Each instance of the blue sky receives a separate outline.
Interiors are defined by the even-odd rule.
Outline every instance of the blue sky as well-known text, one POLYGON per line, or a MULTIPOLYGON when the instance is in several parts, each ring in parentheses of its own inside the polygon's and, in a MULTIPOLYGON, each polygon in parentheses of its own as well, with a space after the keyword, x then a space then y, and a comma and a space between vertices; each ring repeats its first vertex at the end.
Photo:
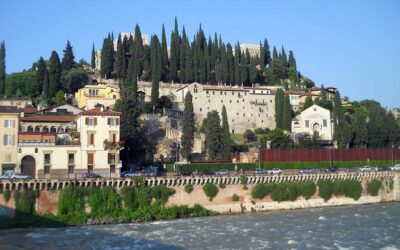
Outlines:
POLYGON ((103 38, 112 30, 116 37, 119 32, 133 31, 136 23, 140 25, 142 33, 160 35, 162 23, 166 26, 168 40, 173 27, 174 17, 177 16, 180 27, 184 24, 188 34, 192 37, 200 23, 207 34, 221 33, 225 42, 257 43, 266 37, 271 45, 284 46, 286 51, 293 50, 301 72, 315 81, 317 85, 334 86, 338 88, 343 96, 349 96, 352 100, 374 99, 389 107, 399 107, 400 79, 400 1, 395 0, 375 1, 347 1, 343 0, 331 1, 294 0, 280 1, 205 1, 116 1, 55 1, 1 0, 0 5, 0 39, 6 42, 6 73, 16 72, 28 68, 41 56, 47 59, 54 49, 61 55, 67 40, 71 42, 77 59, 83 58, 90 62, 91 47, 93 42, 97 48, 101 47, 103 38))

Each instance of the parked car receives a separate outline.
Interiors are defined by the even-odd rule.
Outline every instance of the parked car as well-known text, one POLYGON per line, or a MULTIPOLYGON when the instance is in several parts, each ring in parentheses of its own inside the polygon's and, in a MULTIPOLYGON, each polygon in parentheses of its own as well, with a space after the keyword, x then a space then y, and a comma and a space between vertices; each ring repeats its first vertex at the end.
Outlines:
POLYGON ((257 168, 254 170, 254 174, 267 174, 267 170, 266 170, 262 168, 257 168))
POLYGON ((307 169, 303 169, 298 172, 301 174, 311 174, 316 173, 315 169, 311 168, 305 168, 307 169))
POLYGON ((102 176, 98 174, 94 173, 84 173, 83 176, 83 178, 102 178, 102 176))
POLYGON ((213 171, 207 170, 200 170, 199 172, 198 170, 198 175, 202 176, 203 175, 209 175, 207 176, 212 175, 215 173, 213 171))
POLYGON ((282 174, 282 170, 278 168, 274 168, 272 169, 267 171, 268 174, 282 174))
POLYGON ((377 171, 389 171, 392 169, 390 167, 386 166, 379 166, 374 169, 377 171))
POLYGON ((130 174, 135 172, 131 170, 127 170, 129 171, 125 171, 121 172, 120 176, 122 177, 126 177, 127 174, 130 174))
POLYGON ((188 171, 183 171, 178 174, 181 176, 191 176, 192 174, 192 172, 188 171))
POLYGON ((9 172, 6 173, 2 176, 0 176, 0 179, 11 179, 28 180, 32 178, 30 176, 19 173, 9 172))
POLYGON ((329 172, 332 173, 340 171, 339 170, 339 168, 334 166, 330 167, 329 167, 325 169, 325 172, 329 172))
POLYGON ((130 172, 125 174, 124 177, 128 177, 128 178, 132 177, 136 177, 143 176, 144 174, 143 172, 137 171, 130 171, 130 172))
POLYGON ((215 171, 215 175, 229 175, 229 171, 226 169, 223 169, 215 171))
POLYGON ((346 172, 357 172, 358 170, 358 168, 354 167, 348 167, 347 169, 346 167, 346 172))
POLYGON ((391 170, 396 171, 400 171, 400 164, 396 164, 395 166, 391 167, 391 170))
POLYGON ((144 170, 144 175, 148 177, 154 177, 158 175, 158 167, 149 167, 144 170))
POLYGON ((369 166, 364 166, 362 167, 361 167, 358 169, 362 172, 367 172, 372 171, 372 168, 369 166))

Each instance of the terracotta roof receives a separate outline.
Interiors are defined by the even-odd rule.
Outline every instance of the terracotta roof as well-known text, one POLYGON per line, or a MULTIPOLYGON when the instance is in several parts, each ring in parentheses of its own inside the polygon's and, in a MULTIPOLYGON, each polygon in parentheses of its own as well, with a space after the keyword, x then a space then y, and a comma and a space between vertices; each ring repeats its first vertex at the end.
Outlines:
POLYGON ((26 114, 30 114, 35 113, 37 112, 37 108, 33 107, 27 107, 20 109, 22 113, 23 112, 26 114))
POLYGON ((207 85, 209 86, 205 86, 204 85, 203 90, 207 90, 224 91, 233 91, 248 92, 248 90, 246 89, 244 89, 240 87, 236 87, 220 86, 211 86, 207 85))
POLYGON ((17 113, 21 112, 16 108, 18 107, 12 106, 0 106, 0 113, 17 113))
POLYGON ((75 120, 76 120, 77 116, 64 116, 46 115, 33 115, 31 116, 27 116, 21 117, 21 121, 26 122, 71 122, 75 120))
POLYGON ((305 94, 305 92, 300 90, 289 90, 284 92, 286 93, 284 94, 290 94, 301 95, 305 94))
POLYGON ((120 116, 121 114, 120 112, 114 111, 110 109, 94 108, 93 109, 87 110, 80 113, 79 115, 93 115, 110 116, 120 116))
POLYGON ((15 97, 7 97, 9 98, 4 98, 0 99, 0 101, 3 100, 7 100, 20 101, 24 100, 25 101, 31 101, 31 99, 26 97, 17 98, 15 97))

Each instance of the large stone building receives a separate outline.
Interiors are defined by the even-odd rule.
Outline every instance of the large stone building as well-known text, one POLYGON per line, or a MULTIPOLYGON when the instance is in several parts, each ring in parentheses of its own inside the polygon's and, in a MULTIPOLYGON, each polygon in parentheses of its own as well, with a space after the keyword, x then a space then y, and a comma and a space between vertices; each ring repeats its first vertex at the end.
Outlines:
POLYGON ((0 105, 3 106, 13 106, 19 108, 24 108, 32 105, 32 100, 28 98, 17 98, 12 97, 10 98, 6 98, 0 99, 0 105))
POLYGON ((295 117, 292 121, 292 132, 295 137, 306 134, 310 135, 314 135, 314 132, 318 136, 320 140, 327 144, 332 144, 333 134, 333 122, 330 110, 326 109, 314 104, 310 107, 305 110, 295 117))
POLYGON ((177 102, 184 103, 185 95, 190 91, 193 97, 193 105, 197 123, 201 124, 203 119, 207 117, 207 113, 213 110, 219 111, 220 115, 224 104, 227 112, 229 126, 232 134, 244 133, 246 129, 265 128, 275 129, 275 94, 271 89, 263 87, 218 86, 204 85, 197 83, 193 83, 183 87, 177 91, 177 102))
POLYGON ((1 172, 0 174, 4 174, 9 171, 13 172, 17 165, 17 144, 18 128, 19 112, 17 107, 11 106, 0 106, 0 156, 1 172))
POLYGON ((82 111, 79 115, 74 116, 73 122, 76 128, 68 132, 20 132, 18 136, 18 157, 19 167, 18 171, 36 178, 81 178, 83 173, 94 172, 105 177, 119 177, 121 164, 119 162, 119 151, 121 148, 119 140, 120 134, 120 113, 108 109, 98 108, 82 111))

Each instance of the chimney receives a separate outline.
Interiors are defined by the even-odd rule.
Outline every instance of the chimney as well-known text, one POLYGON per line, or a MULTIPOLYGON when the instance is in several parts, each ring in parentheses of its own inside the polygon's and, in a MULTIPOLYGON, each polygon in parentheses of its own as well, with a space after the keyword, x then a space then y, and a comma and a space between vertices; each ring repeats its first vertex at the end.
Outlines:
POLYGON ((104 111, 104 107, 102 106, 101 105, 100 111, 103 112, 104 111))

